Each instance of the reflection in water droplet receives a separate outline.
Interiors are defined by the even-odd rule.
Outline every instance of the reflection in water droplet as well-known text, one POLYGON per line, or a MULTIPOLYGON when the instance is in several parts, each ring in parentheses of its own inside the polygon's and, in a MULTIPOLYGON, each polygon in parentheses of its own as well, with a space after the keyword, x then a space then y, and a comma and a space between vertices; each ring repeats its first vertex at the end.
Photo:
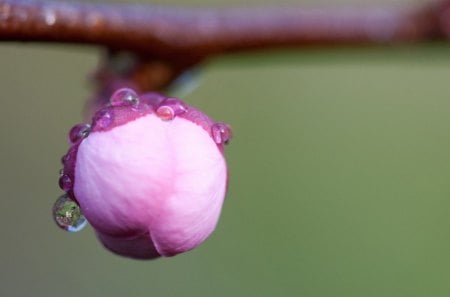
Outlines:
POLYGON ((118 90, 111 96, 110 101, 111 105, 113 106, 117 106, 128 105, 137 106, 139 103, 139 99, 137 93, 133 90, 129 88, 123 88, 118 90))
POLYGON ((113 121, 113 116, 112 112, 108 109, 107 108, 101 110, 96 113, 93 119, 94 125, 98 125, 101 128, 107 128, 113 121))
POLYGON ((222 123, 216 123, 212 125, 211 129, 211 133, 214 141, 218 144, 226 144, 230 141, 232 136, 232 132, 228 124, 222 123))
POLYGON ((88 124, 79 124, 77 125, 76 125, 70 130, 69 135, 69 140, 71 144, 77 143, 79 141, 87 137, 89 134, 91 130, 91 126, 88 124))
POLYGON ((83 215, 82 215, 80 207, 77 202, 72 199, 66 194, 64 194, 56 201, 53 207, 53 217, 58 226, 63 229, 69 232, 77 232, 83 229, 86 225, 87 221, 83 215))

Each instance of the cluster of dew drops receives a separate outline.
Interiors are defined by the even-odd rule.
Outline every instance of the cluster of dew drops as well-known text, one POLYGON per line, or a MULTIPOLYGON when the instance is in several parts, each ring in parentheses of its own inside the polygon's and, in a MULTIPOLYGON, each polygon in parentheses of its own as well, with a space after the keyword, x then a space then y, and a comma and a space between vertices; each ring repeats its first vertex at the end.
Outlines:
MULTIPOLYGON (((189 107, 185 103, 178 99, 170 97, 165 97, 159 94, 151 96, 142 102, 141 101, 145 95, 140 98, 134 90, 127 88, 123 88, 116 91, 110 98, 108 105, 95 113, 91 124, 78 124, 71 128, 68 136, 70 147, 67 153, 61 159, 63 166, 59 174, 59 186, 65 193, 57 199, 52 209, 53 217, 58 227, 69 232, 77 232, 83 229, 87 225, 87 221, 83 214, 74 194, 73 188, 74 184, 74 174, 77 151, 79 146, 84 139, 87 138, 94 127, 99 127, 106 130, 113 123, 114 117, 113 107, 130 107, 133 111, 145 114, 150 109, 156 110, 156 115, 161 119, 165 121, 169 121, 175 118, 175 116, 186 113, 189 107)), ((231 129, 226 123, 215 123, 211 125, 211 136, 215 143, 220 144, 227 144, 231 138, 231 129)))

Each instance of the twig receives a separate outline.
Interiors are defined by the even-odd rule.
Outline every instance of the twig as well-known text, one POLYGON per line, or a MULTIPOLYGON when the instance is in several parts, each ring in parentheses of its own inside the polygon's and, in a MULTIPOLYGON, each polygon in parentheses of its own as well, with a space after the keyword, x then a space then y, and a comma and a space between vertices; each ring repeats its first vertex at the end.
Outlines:
MULTIPOLYGON (((30 0, 0 0, 0 41, 53 42, 103 46, 114 52, 130 51, 136 53, 139 61, 125 77, 138 84, 143 90, 160 88, 165 86, 184 70, 211 56, 232 52, 279 47, 317 45, 363 45, 400 43, 425 41, 450 36, 450 25, 449 1, 416 8, 387 7, 383 8, 352 8, 304 9, 297 7, 276 8, 272 7, 250 8, 183 8, 143 5, 92 4, 30 0), (137 83, 135 77, 142 77, 149 74, 156 78, 165 73, 166 78, 155 82, 137 83)), ((102 73, 110 73, 110 65, 105 65, 102 73)), ((111 78, 105 80, 110 83, 111 78)))
POLYGON ((295 46, 309 44, 371 44, 420 41, 442 36, 439 20, 443 12, 442 5, 432 5, 415 9, 403 9, 399 7, 367 8, 304 9, 297 7, 231 8, 225 9, 215 8, 183 8, 137 5, 98 4, 21 0, 0 0, 0 40, 17 41, 57 42, 101 45, 109 48, 142 52, 160 58, 171 58, 182 59, 186 56, 204 57, 210 55, 257 48, 295 46))

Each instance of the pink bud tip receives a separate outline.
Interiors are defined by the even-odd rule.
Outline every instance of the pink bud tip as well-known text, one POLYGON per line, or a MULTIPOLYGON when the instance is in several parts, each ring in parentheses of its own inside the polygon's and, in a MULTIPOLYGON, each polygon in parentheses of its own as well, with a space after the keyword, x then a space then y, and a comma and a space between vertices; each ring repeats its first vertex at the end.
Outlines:
POLYGON ((97 112, 91 125, 92 129, 72 145, 64 159, 64 174, 59 184, 80 207, 82 213, 94 228, 100 240, 107 249, 123 256, 142 259, 150 259, 162 256, 171 256, 191 250, 203 243, 214 230, 218 221, 227 188, 227 168, 223 153, 223 146, 232 135, 228 125, 220 123, 219 126, 199 110, 189 106, 175 98, 165 98, 161 99, 162 95, 154 93, 145 94, 135 99, 136 94, 128 90, 115 93, 111 104, 97 112), (121 103, 120 98, 129 98, 133 94, 133 104, 121 103))

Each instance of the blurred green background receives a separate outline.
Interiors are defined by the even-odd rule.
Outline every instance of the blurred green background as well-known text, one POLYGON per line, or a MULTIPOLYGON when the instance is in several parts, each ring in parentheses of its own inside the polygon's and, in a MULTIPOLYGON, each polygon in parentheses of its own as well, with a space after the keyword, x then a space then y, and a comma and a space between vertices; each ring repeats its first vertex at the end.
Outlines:
MULTIPOLYGON (((214 60, 203 68, 200 86, 184 99, 201 108, 216 119, 229 122, 234 127, 235 137, 226 152, 230 171, 229 192, 218 228, 210 239, 196 250, 171 258, 142 262, 118 257, 104 250, 89 227, 77 234, 64 233, 55 226, 50 211, 53 203, 61 193, 57 185, 60 156, 67 150, 66 133, 72 125, 82 120, 81 109, 90 91, 87 75, 95 68, 100 50, 94 48, 25 44, 1 44, 0 49, 0 87, 2 95, 0 117, 0 210, 0 296, 64 297, 93 296, 236 296, 379 297, 450 297, 450 47, 445 44, 420 45, 412 47, 282 51, 230 56, 214 60)), ((191 4, 208 3, 204 1, 153 1, 153 3, 191 4)), ((236 3, 223 0, 207 2, 212 5, 236 3)), ((352 1, 333 1, 338 4, 352 1)))

